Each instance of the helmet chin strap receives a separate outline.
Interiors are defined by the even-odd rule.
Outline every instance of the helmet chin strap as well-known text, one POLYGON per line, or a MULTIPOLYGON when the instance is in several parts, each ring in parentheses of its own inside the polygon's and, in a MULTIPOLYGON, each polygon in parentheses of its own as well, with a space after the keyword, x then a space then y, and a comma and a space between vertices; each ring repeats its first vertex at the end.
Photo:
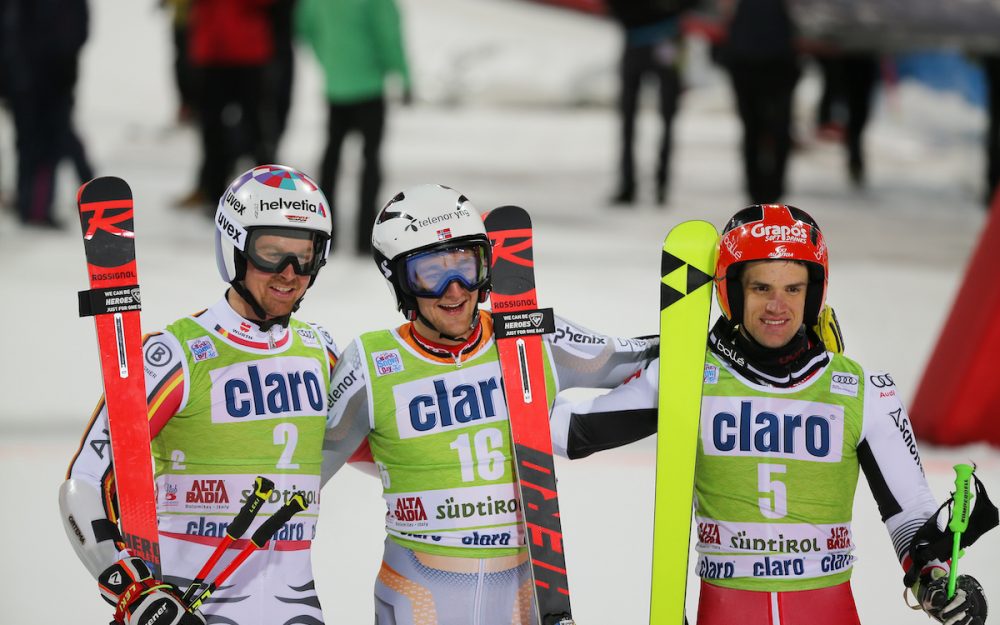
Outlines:
POLYGON ((268 314, 245 286, 242 281, 235 280, 230 283, 232 287, 241 298, 250 306, 254 313, 259 318, 255 319, 250 319, 259 326, 262 331, 266 331, 275 325, 286 327, 289 325, 291 313, 297 311, 304 297, 300 297, 294 304, 290 313, 279 317, 268 318, 268 314))
POLYGON ((428 319, 420 311, 418 306, 416 312, 416 318, 418 319, 429 328, 437 333, 440 338, 461 343, 467 341, 472 332, 479 324, 478 303, 474 307, 472 319, 469 328, 470 332, 465 336, 452 336, 444 333, 440 330, 428 319))

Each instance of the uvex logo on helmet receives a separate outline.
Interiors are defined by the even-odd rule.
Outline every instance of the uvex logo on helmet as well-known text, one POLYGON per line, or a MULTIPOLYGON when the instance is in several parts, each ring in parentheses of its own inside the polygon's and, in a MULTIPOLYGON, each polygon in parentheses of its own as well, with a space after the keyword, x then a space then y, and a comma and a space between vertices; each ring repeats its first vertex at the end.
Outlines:
POLYGON ((750 232, 753 237, 758 238, 763 238, 767 241, 776 242, 805 243, 807 239, 808 234, 805 228, 798 224, 792 225, 767 225, 759 222, 752 225, 750 232))

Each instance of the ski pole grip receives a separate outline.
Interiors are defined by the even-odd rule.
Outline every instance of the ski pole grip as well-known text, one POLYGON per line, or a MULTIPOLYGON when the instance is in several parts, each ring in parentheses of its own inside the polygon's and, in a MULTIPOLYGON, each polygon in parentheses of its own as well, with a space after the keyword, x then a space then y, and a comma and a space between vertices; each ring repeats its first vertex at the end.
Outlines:
POLYGON ((304 493, 300 491, 294 494, 285 505, 276 512, 259 527, 255 531, 250 540, 258 548, 262 548, 273 535, 287 522, 297 513, 303 511, 308 507, 305 502, 304 493))
POLYGON ((948 599, 953 598, 958 575, 958 561, 962 554, 960 547, 961 534, 967 530, 970 513, 971 487, 971 480, 975 468, 966 464, 958 464, 953 466, 956 474, 955 483, 954 504, 948 526, 953 534, 952 556, 948 582, 948 599))
POLYGON ((253 492, 227 529, 227 534, 235 540, 241 537, 245 532, 263 504, 267 501, 274 489, 274 482, 264 476, 258 476, 255 480, 253 492))

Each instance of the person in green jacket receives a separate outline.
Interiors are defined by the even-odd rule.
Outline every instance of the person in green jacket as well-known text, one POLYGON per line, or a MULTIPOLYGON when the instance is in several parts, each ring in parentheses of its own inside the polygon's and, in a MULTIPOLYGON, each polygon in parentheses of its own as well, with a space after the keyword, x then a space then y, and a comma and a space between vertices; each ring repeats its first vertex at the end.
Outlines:
POLYGON ((410 103, 411 84, 400 24, 400 15, 395 0, 300 0, 296 13, 296 31, 312 48, 324 72, 329 111, 327 144, 320 169, 320 186, 331 203, 331 211, 335 216, 336 188, 342 143, 349 132, 359 131, 363 140, 363 163, 360 186, 356 236, 356 253, 363 256, 371 255, 371 236, 381 178, 380 152, 386 113, 384 90, 387 76, 394 75, 399 80, 404 103, 410 103))

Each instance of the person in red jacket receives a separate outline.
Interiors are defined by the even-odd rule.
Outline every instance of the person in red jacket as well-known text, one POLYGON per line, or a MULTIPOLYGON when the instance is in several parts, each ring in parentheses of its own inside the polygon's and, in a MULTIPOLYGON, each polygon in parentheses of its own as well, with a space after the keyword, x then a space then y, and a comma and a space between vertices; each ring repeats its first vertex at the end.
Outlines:
POLYGON ((219 198, 234 173, 237 158, 248 153, 256 163, 269 163, 275 160, 273 135, 265 123, 261 107, 265 68, 274 55, 273 32, 269 9, 274 0, 193 0, 188 20, 188 51, 190 62, 199 79, 199 104, 202 156, 196 189, 179 203, 183 207, 211 209, 206 198, 219 198), (230 115, 234 107, 239 113, 238 118, 230 115))

